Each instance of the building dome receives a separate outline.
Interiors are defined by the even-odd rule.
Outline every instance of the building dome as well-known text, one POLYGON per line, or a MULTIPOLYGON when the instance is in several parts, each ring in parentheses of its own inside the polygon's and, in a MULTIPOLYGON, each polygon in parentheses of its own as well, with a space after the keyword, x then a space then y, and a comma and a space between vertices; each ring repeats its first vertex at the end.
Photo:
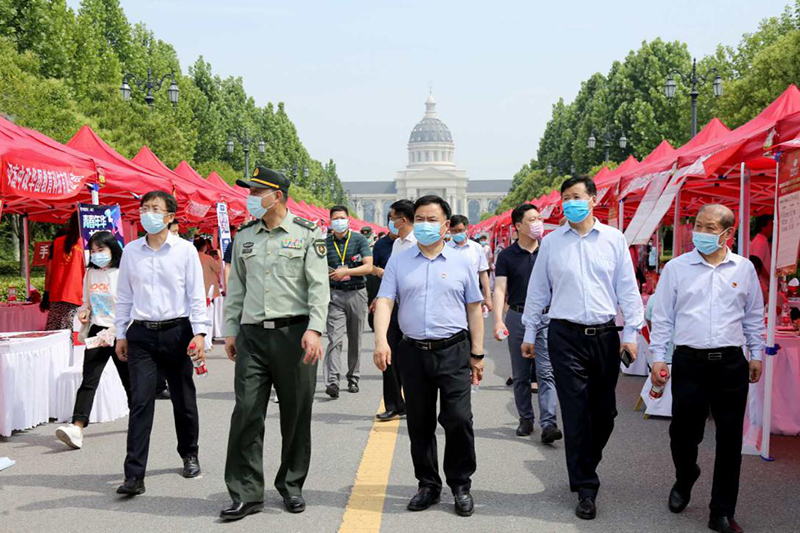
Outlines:
POLYGON ((409 143, 442 142, 452 143, 453 141, 451 133, 449 129, 438 117, 435 109, 436 103, 431 93, 425 102, 426 108, 426 112, 424 117, 413 129, 410 136, 409 143))

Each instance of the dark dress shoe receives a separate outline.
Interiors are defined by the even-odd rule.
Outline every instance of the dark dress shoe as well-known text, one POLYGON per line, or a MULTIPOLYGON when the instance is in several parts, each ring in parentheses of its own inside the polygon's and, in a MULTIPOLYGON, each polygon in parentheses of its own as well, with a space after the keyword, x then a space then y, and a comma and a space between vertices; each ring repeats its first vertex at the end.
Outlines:
POLYGON ((590 497, 587 497, 580 500, 576 508, 575 514, 578 517, 585 520, 593 520, 596 516, 596 505, 594 499, 590 497))
POLYGON ((418 490, 418 492, 410 501, 407 506, 407 509, 413 511, 420 511, 428 509, 432 505, 439 503, 440 499, 440 493, 434 489, 429 487, 423 487, 418 490))
POLYGON ((513 385, 513 377, 509 377, 505 382, 506 386, 510 386, 509 387, 513 385))
POLYGON ((354 382, 352 382, 348 384, 348 389, 347 389, 349 393, 358 393, 360 389, 359 388, 358 384, 354 382))
POLYGON ((230 521, 239 520, 251 514, 257 513, 263 510, 263 502, 233 502, 231 506, 222 510, 219 517, 223 520, 230 521))
POLYGON ((328 395, 333 399, 335 399, 339 397, 339 388, 337 384, 330 384, 332 385, 328 385, 325 392, 328 395))
POLYGON ((287 511, 291 513, 302 513, 306 508, 306 504, 302 496, 292 496, 284 498, 284 504, 287 511))
POLYGON ((171 395, 168 389, 163 390, 156 393, 155 398, 157 400, 169 400, 171 399, 171 395))
POLYGON ((709 520, 708 527, 710 529, 722 533, 742 533, 743 529, 738 524, 733 517, 722 516, 718 517, 711 516, 709 520))
POLYGON ((674 513, 680 513, 687 507, 690 501, 692 487, 699 477, 700 475, 700 468, 696 464, 696 474, 694 478, 688 486, 682 486, 676 482, 673 486, 669 494, 668 505, 669 510, 674 513))
POLYGON ((555 425, 549 425, 542 430, 542 434, 541 439, 542 443, 547 444, 552 444, 554 441, 563 439, 563 435, 560 429, 555 425))
POLYGON ((124 483, 117 488, 116 493, 119 494, 132 496, 144 494, 145 492, 145 487, 144 483, 142 479, 137 479, 129 478, 124 481, 124 483))
POLYGON ((519 422, 519 426, 516 430, 516 435, 522 437, 528 436, 532 434, 534 430, 534 423, 532 419, 521 418, 519 422))
POLYGON ((198 458, 197 456, 188 456, 183 458, 184 465, 182 475, 185 478, 194 478, 200 475, 201 471, 198 458))
POLYGON ((400 417, 405 416, 405 413, 392 410, 388 410, 384 412, 376 415, 376 419, 379 421, 384 422, 390 421, 400 417))
POLYGON ((474 510, 474 502, 469 490, 470 489, 461 488, 454 491, 455 505, 455 511, 460 516, 467 517, 472 515, 474 510))

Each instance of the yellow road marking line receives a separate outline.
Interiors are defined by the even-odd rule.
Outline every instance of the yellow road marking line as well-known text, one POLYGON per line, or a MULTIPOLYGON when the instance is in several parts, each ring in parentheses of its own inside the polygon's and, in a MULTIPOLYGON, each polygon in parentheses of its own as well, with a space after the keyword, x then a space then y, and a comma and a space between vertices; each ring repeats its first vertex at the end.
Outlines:
MULTIPOLYGON (((400 421, 399 418, 388 422, 379 422, 375 420, 369 435, 356 476, 351 494, 338 532, 378 533, 380 530, 386 493, 400 421)), ((379 413, 385 410, 382 400, 378 412, 379 413)))

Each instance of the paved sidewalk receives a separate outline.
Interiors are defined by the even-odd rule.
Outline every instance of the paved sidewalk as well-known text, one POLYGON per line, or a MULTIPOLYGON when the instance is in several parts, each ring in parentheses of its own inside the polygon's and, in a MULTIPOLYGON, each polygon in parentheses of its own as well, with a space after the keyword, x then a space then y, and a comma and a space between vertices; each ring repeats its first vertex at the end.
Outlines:
MULTIPOLYGON (((49 424, 0 440, 0 456, 11 456, 18 464, 0 474, 0 532, 173 531, 275 531, 336 532, 339 528, 381 396, 381 378, 371 361, 372 335, 367 335, 361 368, 364 374, 359 395, 343 392, 339 400, 330 401, 319 384, 314 408, 312 469, 305 488, 308 510, 299 516, 284 512, 279 494, 271 487, 280 447, 277 404, 270 403, 267 419, 265 469, 269 481, 264 512, 232 525, 219 524, 217 514, 229 501, 223 478, 225 452, 233 397, 233 366, 216 346, 209 360, 210 377, 197 385, 201 421, 200 460, 204 475, 190 481, 181 478, 170 402, 158 401, 144 496, 126 501, 113 492, 122 479, 127 419, 88 427, 82 451, 70 451, 53 436, 58 424, 49 424)), ((443 493, 442 503, 423 513, 409 513, 404 507, 416 488, 405 425, 401 422, 392 464, 381 526, 384 532, 433 531, 608 531, 615 532, 705 531, 712 465, 713 425, 709 425, 700 461, 703 472, 690 506, 682 515, 671 515, 665 505, 672 478, 666 420, 646 419, 631 410, 642 379, 622 376, 618 389, 619 418, 600 471, 602 483, 598 518, 593 522, 580 521, 573 515, 575 498, 567 489, 562 441, 551 447, 540 444, 538 430, 531 439, 515 437, 516 420, 511 389, 503 385, 510 371, 505 345, 490 340, 486 379, 473 398, 479 469, 472 481, 477 513, 468 519, 455 516, 449 492, 443 493)), ((800 438, 774 437, 775 463, 748 456, 744 460, 738 519, 746 531, 790 532, 800 530, 794 514, 800 505, 800 438)))

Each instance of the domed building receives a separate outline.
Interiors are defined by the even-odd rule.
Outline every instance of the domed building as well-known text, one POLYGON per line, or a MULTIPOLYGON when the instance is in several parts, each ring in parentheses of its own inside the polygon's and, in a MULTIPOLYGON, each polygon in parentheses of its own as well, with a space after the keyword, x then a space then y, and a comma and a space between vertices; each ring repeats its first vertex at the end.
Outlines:
POLYGON ((445 199, 451 206, 453 213, 466 214, 472 223, 478 223, 481 213, 494 210, 510 188, 511 180, 470 180, 466 171, 457 168, 455 162, 455 146, 451 132, 445 123, 438 117, 435 101, 431 93, 425 103, 425 114, 412 130, 407 147, 408 161, 405 169, 397 172, 396 181, 364 181, 344 182, 343 186, 349 193, 351 204, 355 205, 357 215, 366 221, 385 224, 390 205, 398 199, 405 198, 413 200, 421 196, 435 194, 445 199))

